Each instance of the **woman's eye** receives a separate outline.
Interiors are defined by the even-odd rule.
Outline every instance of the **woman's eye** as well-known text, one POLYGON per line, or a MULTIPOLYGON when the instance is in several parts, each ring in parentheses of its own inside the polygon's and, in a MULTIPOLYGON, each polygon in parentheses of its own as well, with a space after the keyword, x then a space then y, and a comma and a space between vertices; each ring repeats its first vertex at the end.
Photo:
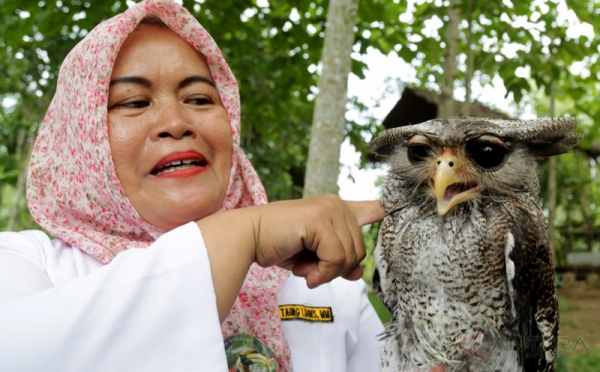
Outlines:
POLYGON ((407 154, 409 161, 413 164, 419 163, 427 158, 431 155, 431 149, 429 146, 422 144, 417 144, 415 145, 409 145, 407 154))
POLYGON ((149 106, 149 101, 145 100, 136 100, 134 101, 129 101, 117 104, 115 107, 120 108, 124 108, 135 109, 144 108, 149 106))
POLYGON ((208 97, 192 97, 194 98, 190 98, 185 102, 187 103, 195 105, 208 105, 213 103, 212 99, 211 99, 208 97))
POLYGON ((502 167, 508 159, 509 149, 503 145, 498 143, 483 141, 478 141, 468 147, 468 155, 475 164, 484 170, 489 171, 495 171, 502 167))

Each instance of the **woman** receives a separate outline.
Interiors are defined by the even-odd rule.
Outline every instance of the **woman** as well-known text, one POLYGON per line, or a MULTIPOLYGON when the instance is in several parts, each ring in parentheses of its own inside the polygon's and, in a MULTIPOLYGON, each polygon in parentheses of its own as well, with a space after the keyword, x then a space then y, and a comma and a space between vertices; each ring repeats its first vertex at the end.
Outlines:
POLYGON ((359 226, 383 218, 377 202, 346 203, 333 196, 267 204, 261 183, 239 145, 239 101, 236 82, 210 36, 185 9, 167 0, 143 2, 96 27, 69 55, 62 65, 57 90, 33 149, 28 182, 28 204, 35 219, 57 239, 50 241, 42 232, 0 233, 0 371, 117 371, 222 371, 229 368, 248 371, 252 365, 283 371, 376 371, 379 358, 376 336, 383 329, 364 294, 364 284, 339 279, 318 288, 338 276, 356 280, 362 275, 357 263, 365 256, 359 226), (291 269, 300 279, 273 265, 291 269), (306 258, 308 249, 319 259, 306 258))

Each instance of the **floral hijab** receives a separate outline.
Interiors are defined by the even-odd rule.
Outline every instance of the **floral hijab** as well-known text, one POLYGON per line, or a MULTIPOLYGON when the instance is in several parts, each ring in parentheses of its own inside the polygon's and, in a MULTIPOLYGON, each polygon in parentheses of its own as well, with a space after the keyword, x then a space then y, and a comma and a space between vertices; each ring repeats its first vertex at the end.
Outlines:
MULTIPOLYGON (((62 64, 56 92, 41 127, 31 156, 27 189, 27 201, 32 214, 39 224, 56 237, 81 249, 107 265, 119 253, 130 248, 145 248, 164 233, 141 218, 125 196, 115 170, 109 145, 107 119, 107 100, 112 69, 120 47, 143 18, 150 15, 156 16, 204 56, 230 119, 233 142, 232 167, 228 189, 220 211, 267 203, 263 187, 251 164, 240 147, 240 102, 237 82, 214 41, 207 32, 186 9, 170 0, 150 0, 139 3, 125 12, 98 25, 71 51, 62 64)), ((283 335, 277 307, 277 290, 289 274, 278 268, 264 269, 254 264, 230 313, 222 326, 223 336, 239 333, 253 334, 263 340, 274 353, 281 371, 291 370, 289 347, 283 335)))

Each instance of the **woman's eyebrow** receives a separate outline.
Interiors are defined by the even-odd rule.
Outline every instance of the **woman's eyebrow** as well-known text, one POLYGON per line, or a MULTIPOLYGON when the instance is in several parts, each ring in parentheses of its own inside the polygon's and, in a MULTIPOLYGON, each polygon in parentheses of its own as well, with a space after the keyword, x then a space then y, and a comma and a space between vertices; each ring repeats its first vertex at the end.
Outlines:
POLYGON ((125 83, 134 84, 138 84, 147 87, 148 89, 151 85, 150 81, 144 78, 136 76, 124 76, 126 77, 122 77, 111 80, 109 86, 111 87, 117 84, 125 83))
POLYGON ((210 79, 202 76, 195 75, 186 78, 180 82, 178 88, 181 89, 193 83, 199 82, 208 84, 213 87, 216 88, 216 86, 214 82, 210 79))

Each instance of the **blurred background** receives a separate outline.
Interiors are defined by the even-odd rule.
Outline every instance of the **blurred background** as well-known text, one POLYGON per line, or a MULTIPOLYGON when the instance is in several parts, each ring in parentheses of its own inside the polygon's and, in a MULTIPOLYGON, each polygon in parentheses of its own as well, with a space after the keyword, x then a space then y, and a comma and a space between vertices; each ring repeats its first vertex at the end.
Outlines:
MULTIPOLYGON (((376 198, 386 166, 371 156, 366 143, 381 130, 451 115, 521 118, 553 116, 576 116, 585 139, 576 150, 543 165, 539 175, 542 183, 541 201, 549 223, 549 234, 555 257, 560 297, 561 325, 557 371, 600 371, 600 199, 597 161, 600 156, 600 0, 448 0, 360 0, 355 22, 345 128, 345 141, 341 148, 339 194, 348 199, 376 198)), ((240 84, 242 105, 242 144, 265 185, 270 201, 302 197, 314 109, 322 67, 321 59, 328 20, 329 1, 311 0, 187 0, 181 2, 211 34, 221 48, 240 84)), ((0 231, 39 228, 28 212, 24 196, 29 154, 39 126, 54 92, 60 64, 70 49, 98 23, 130 7, 135 1, 95 0, 31 1, 0 0, 0 231)), ((373 248, 378 226, 364 227, 367 248, 373 248)), ((373 266, 370 256, 364 263, 366 281, 370 282, 373 266)), ((372 299, 385 322, 388 316, 373 294, 372 299)))

